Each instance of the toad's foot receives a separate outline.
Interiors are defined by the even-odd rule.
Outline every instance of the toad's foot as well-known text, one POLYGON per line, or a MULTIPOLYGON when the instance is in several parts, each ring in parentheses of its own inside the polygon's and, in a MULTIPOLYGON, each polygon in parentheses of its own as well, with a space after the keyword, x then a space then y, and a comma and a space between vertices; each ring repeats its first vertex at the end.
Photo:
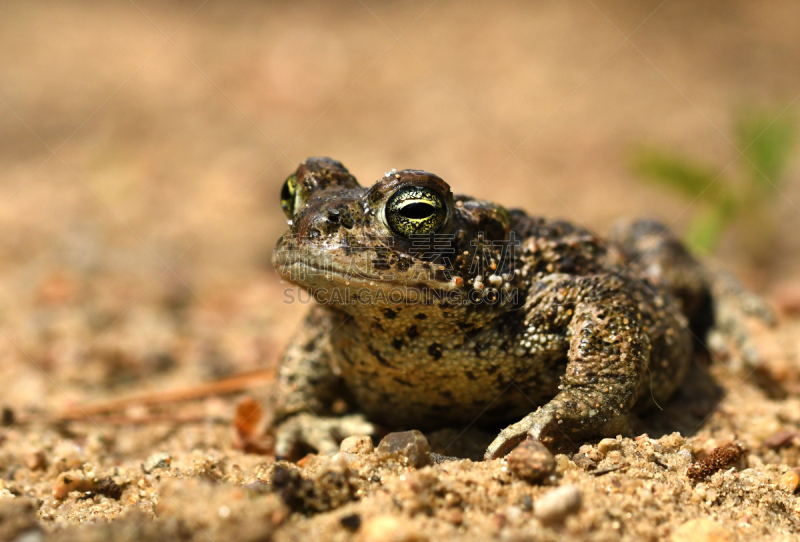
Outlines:
POLYGON ((548 432, 546 429, 548 425, 552 425, 555 420, 554 416, 541 415, 542 408, 535 412, 531 413, 520 421, 509 426, 502 430, 499 434, 489 446, 485 452, 484 459, 488 460, 503 457, 531 434, 531 437, 540 440, 539 436, 548 432), (533 434, 537 435, 535 438, 533 434))
POLYGON ((558 413, 558 405, 551 402, 528 415, 520 421, 504 428, 486 450, 484 458, 488 460, 503 457, 524 440, 528 438, 541 442, 552 449, 566 442, 570 442, 569 438, 560 428, 561 417, 558 413))
POLYGON ((712 275, 711 286, 714 302, 714 324, 707 337, 708 348, 712 353, 724 358, 729 354, 728 346, 732 345, 740 353, 739 360, 744 367, 756 367, 764 358, 754 338, 753 324, 772 327, 777 323, 774 311, 763 298, 744 289, 729 272, 717 272, 712 275))
POLYGON ((339 442, 348 436, 367 435, 375 433, 375 426, 366 420, 364 416, 359 414, 336 417, 321 417, 311 413, 299 413, 282 422, 276 429, 275 454, 277 459, 285 459, 291 457, 296 450, 304 446, 311 447, 321 454, 332 455, 339 451, 339 442))
POLYGON ((591 413, 581 413, 574 411, 566 415, 561 402, 556 399, 519 421, 503 429, 486 450, 484 458, 486 460, 503 457, 524 440, 528 438, 541 442, 553 451, 565 445, 576 448, 586 434, 597 433, 597 434, 614 435, 628 432, 627 418, 620 415, 604 419, 592 419, 593 423, 602 425, 586 430, 586 419, 592 417, 591 413))

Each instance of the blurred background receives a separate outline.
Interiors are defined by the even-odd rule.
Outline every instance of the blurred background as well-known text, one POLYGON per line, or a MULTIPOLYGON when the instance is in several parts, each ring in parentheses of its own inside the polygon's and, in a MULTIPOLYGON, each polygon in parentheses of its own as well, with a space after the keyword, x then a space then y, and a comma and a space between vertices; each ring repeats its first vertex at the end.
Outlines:
POLYGON ((282 181, 308 156, 327 155, 340 160, 366 185, 391 168, 421 168, 437 173, 459 192, 575 222, 604 233, 619 216, 653 216, 670 225, 710 259, 735 270, 744 281, 769 295, 791 284, 800 266, 800 169, 794 146, 794 121, 800 93, 800 4, 789 0, 764 3, 727 0, 696 2, 687 0, 470 3, 450 1, 257 2, 201 0, 161 1, 148 0, 31 2, 13 0, 0 3, 0 331, 0 377, 4 378, 3 401, 22 414, 108 394, 133 385, 150 389, 209 379, 273 363, 306 307, 282 305, 281 287, 268 262, 273 245, 286 226, 278 196, 282 181))

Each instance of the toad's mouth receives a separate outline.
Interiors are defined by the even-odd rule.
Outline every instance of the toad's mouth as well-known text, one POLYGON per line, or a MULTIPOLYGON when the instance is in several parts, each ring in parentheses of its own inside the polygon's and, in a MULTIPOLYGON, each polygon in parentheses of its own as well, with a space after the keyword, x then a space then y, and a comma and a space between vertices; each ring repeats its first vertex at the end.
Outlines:
POLYGON ((339 265, 330 259, 320 260, 297 256, 280 258, 282 255, 274 254, 273 263, 281 278, 295 284, 315 290, 319 289, 366 288, 372 290, 421 290, 445 293, 462 290, 457 280, 438 280, 427 270, 420 270, 416 273, 405 271, 401 277, 395 270, 388 270, 379 274, 366 272, 349 265, 339 265))

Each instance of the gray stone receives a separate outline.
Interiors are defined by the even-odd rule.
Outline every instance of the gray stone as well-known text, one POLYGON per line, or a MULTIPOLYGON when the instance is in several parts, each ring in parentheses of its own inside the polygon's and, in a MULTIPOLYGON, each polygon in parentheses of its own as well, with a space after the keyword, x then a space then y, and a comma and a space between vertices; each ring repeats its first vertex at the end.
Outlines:
POLYGON ((394 459, 404 464, 418 468, 424 466, 431 464, 431 457, 430 446, 423 434, 418 430, 390 433, 380 441, 376 451, 380 458, 386 460, 394 459))

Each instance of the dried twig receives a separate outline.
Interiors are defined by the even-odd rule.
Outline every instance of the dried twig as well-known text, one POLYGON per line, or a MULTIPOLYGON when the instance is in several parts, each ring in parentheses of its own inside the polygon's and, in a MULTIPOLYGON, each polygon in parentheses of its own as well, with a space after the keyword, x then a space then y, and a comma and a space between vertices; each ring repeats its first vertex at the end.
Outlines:
MULTIPOLYGON (((264 383, 274 379, 274 371, 263 369, 239 374, 235 376, 213 382, 205 383, 181 389, 148 392, 86 405, 75 405, 67 409, 64 413, 57 417, 58 420, 73 420, 91 417, 97 421, 102 418, 94 418, 94 416, 123 411, 135 406, 153 406, 178 403, 233 393, 256 387, 262 387, 264 383)), ((120 420, 128 420, 124 423, 138 423, 139 418, 120 417, 120 420)))
POLYGON ((112 415, 90 416, 67 418, 59 418, 56 422, 79 421, 84 419, 100 425, 146 425, 162 423, 167 424, 215 423, 218 424, 227 424, 231 423, 231 419, 226 419, 215 416, 197 415, 146 414, 141 416, 112 415))

